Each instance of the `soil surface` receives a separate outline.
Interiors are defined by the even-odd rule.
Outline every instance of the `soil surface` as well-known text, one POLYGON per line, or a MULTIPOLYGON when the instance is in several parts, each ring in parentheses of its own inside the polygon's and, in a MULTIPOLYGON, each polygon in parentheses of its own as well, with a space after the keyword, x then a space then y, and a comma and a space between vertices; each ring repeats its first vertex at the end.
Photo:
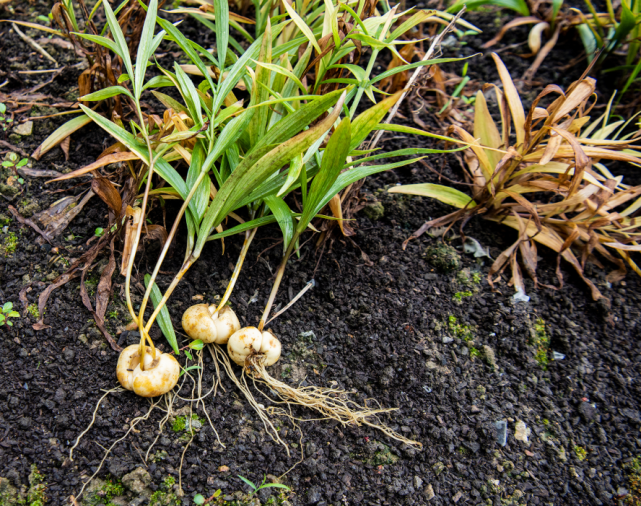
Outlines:
MULTIPOLYGON (((432 200, 387 194, 388 185, 439 181, 437 176, 419 163, 367 179, 360 195, 369 205, 357 215, 352 240, 339 238, 321 250, 310 240, 291 263, 276 302, 281 308, 313 278, 317 285, 269 326, 283 343, 283 357, 271 372, 274 377, 295 385, 336 386, 349 391, 358 402, 398 409, 380 418, 393 429, 423 445, 421 450, 404 445, 368 427, 343 426, 330 420, 294 422, 285 416, 274 420, 290 451, 273 441, 243 395, 223 372, 222 387, 192 410, 197 417, 193 438, 180 419, 171 418, 160 431, 164 406, 161 402, 107 455, 92 492, 84 493, 85 504, 147 504, 151 497, 168 504, 176 490, 167 477, 182 481, 183 504, 191 504, 194 494, 211 495, 220 488, 219 501, 248 501, 232 494, 250 489, 237 475, 259 484, 266 475, 291 487, 291 493, 268 487, 256 495, 263 504, 325 505, 522 504, 614 504, 630 490, 630 464, 641 454, 640 365, 641 294, 635 273, 613 287, 604 280, 607 271, 590 264, 586 272, 612 304, 594 303, 582 281, 562 262, 565 285, 561 290, 536 289, 526 280, 529 302, 514 302, 506 276, 493 293, 486 281, 490 260, 463 254, 456 238, 444 263, 441 238, 425 235, 401 249, 403 241, 427 220, 449 211, 447 207, 432 200), (126 494, 108 492, 108 485, 122 483, 126 494), (206 420, 210 417, 219 439, 206 420)), ((16 221, 7 209, 11 204, 28 217, 66 195, 79 195, 89 187, 88 178, 46 185, 45 179, 25 177, 19 195, 0 197, 4 230, 0 236, 0 303, 11 302, 22 315, 0 329, 0 503, 13 487, 33 490, 35 464, 46 486, 47 505, 68 504, 102 462, 106 448, 127 434, 136 417, 145 416, 153 405, 129 392, 110 393, 95 411, 99 398, 116 386, 115 369, 118 356, 107 344, 80 299, 78 278, 55 290, 49 300, 44 321, 50 328, 34 331, 35 316, 27 310, 46 286, 86 249, 97 228, 105 226, 107 207, 93 197, 53 245, 38 245, 35 230, 16 221), (95 415, 95 422, 69 457, 70 450, 95 415), (7 249, 7 239, 15 238, 16 250, 7 249)), ((223 293, 243 240, 228 237, 223 255, 220 242, 209 242, 200 260, 181 282, 168 305, 177 332, 183 311, 196 301, 213 302, 223 293)), ((281 255, 277 227, 260 229, 230 302, 244 325, 257 324, 281 255)), ((2 22, 0 68, 10 82, 1 92, 24 91, 50 78, 18 71, 51 68, 2 22)), ((34 169, 72 170, 91 163, 113 141, 92 124, 72 136, 68 162, 58 147, 32 165, 34 169)), ((559 72, 558 66, 581 55, 577 40, 570 38, 556 48, 537 75, 532 96, 550 82, 566 86, 581 75, 582 66, 559 72)), ((80 71, 71 52, 46 46, 68 67, 38 92, 49 96, 45 104, 68 101, 80 71)), ((128 322, 123 277, 116 273, 106 326, 124 344, 137 342, 137 336, 122 330, 128 322)), ((465 229, 495 257, 516 238, 514 231, 474 218, 465 229)), ((33 135, 6 139, 30 154, 65 117, 35 121, 33 135)), ((427 162, 449 179, 462 180, 462 171, 454 156, 433 155, 427 162)), ((469 66, 469 76, 478 81, 498 82, 490 58, 477 57, 469 66)), ((540 248, 539 281, 556 285, 556 256, 540 248)), ((490 32, 443 50, 446 56, 473 54, 494 34, 490 32)), ((181 264, 183 245, 180 238, 157 283, 164 289, 181 264)), ((148 243, 136 263, 138 281, 154 267, 158 244, 148 243)), ((386 135, 383 149, 432 146, 428 140, 386 135)), ((517 78, 530 64, 506 50, 501 56, 517 78)), ((210 354, 204 352, 203 394, 211 389, 215 370, 210 354)), ((91 295, 107 258, 101 257, 86 282, 91 295)), ((41 106, 16 115, 16 120, 47 114, 41 106)), ((297 407, 291 414, 298 419, 315 419, 313 411, 297 407)), ((187 377, 179 396, 192 397, 194 383, 187 377)), ((178 398, 172 409, 185 416, 190 404, 178 398)), ((156 326, 151 335, 162 349, 170 349, 156 326)), ((470 14, 467 18, 481 26, 494 16, 470 14)), ((25 20, 36 17, 26 6, 15 14, 25 20)), ((516 31, 497 47, 506 47, 524 33, 516 31)), ((274 405, 256 389, 257 402, 274 405)), ((178 208, 168 203, 168 224, 178 208)), ((198 42, 208 48, 214 38, 209 35, 198 42)), ((601 101, 609 98, 608 86, 599 91, 601 101)), ((631 170, 627 183, 640 183, 631 170)), ((45 6, 36 3, 37 14, 46 14, 45 6)), ((135 286, 135 300, 140 303, 142 292, 135 286)), ((159 210, 151 219, 163 223, 159 210)), ((400 112, 411 119, 406 106, 400 112)))

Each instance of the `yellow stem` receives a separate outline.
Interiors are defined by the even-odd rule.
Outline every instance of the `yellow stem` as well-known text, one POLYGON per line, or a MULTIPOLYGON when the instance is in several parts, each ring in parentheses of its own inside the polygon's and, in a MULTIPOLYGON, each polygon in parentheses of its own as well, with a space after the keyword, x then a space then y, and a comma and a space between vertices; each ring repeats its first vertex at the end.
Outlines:
POLYGON ((218 304, 216 312, 220 311, 228 301, 230 297, 240 273, 243 264, 250 245, 258 229, 254 228, 251 232, 247 231, 244 243, 238 258, 234 271, 228 284, 225 292, 219 304, 218 304))

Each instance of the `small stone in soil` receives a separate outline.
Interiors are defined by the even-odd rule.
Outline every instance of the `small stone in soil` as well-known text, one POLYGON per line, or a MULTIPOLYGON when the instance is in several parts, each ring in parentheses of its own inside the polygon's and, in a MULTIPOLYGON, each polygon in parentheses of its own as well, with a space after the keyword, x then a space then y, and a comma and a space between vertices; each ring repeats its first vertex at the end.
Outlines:
POLYGON ((495 421, 496 433, 496 439, 498 444, 504 447, 507 443, 507 422, 503 420, 495 421))
POLYGON ((428 484, 425 490, 425 494, 426 498, 428 501, 434 498, 435 496, 434 489, 433 491, 433 486, 430 484, 428 484))

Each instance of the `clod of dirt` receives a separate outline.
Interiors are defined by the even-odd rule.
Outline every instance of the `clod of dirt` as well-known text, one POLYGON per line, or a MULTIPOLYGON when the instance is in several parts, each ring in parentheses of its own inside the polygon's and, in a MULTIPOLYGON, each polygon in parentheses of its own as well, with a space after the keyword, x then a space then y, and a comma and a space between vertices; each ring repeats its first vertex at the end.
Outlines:
POLYGON ((449 272, 459 269, 461 260, 459 253, 453 247, 439 241, 438 243, 428 246, 425 251, 424 258, 440 271, 443 272, 449 272))
POLYGON ((151 495, 151 490, 148 488, 152 481, 150 474, 143 468, 139 467, 122 478, 122 482, 125 487, 133 493, 137 495, 151 495))
POLYGON ((384 216, 385 210, 383 204, 379 201, 367 204, 363 209, 363 211, 368 218, 372 221, 378 221, 384 216))

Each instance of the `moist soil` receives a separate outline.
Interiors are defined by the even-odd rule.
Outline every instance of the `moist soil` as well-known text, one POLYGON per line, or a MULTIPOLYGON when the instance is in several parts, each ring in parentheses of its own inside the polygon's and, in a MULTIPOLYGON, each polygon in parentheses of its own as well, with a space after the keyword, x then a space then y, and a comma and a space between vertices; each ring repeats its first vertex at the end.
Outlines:
MULTIPOLYGON (((439 181, 436 175, 419 163, 367 179, 360 195, 367 207, 356 215, 352 240, 339 237, 319 249, 309 240, 289 266, 276 303, 282 307, 313 278, 317 285, 269 326, 283 343, 283 356, 271 375, 292 384, 342 387, 358 402, 397 409, 380 419, 406 437, 422 443, 420 450, 400 443, 369 427, 343 426, 335 421, 275 419, 289 452, 272 440, 240 391, 222 373, 222 388, 204 400, 220 441, 206 421, 192 437, 170 420, 145 460, 164 414, 159 404, 107 457, 97 477, 117 483, 124 478, 131 504, 146 504, 169 476, 182 481, 183 504, 191 504, 196 492, 208 497, 220 488, 219 502, 241 501, 236 491, 250 491, 238 476, 260 483, 266 475, 291 487, 291 494, 269 487, 256 495, 263 504, 326 505, 350 504, 403 505, 442 504, 614 504, 629 491, 629 465, 641 452, 639 390, 641 300, 638 277, 632 273, 616 285, 607 284, 605 270, 588 263, 587 273, 610 302, 593 303, 583 282, 562 262, 565 285, 559 290, 537 289, 526 280, 529 302, 515 302, 505 275, 494 292, 486 281, 490 260, 461 253, 461 239, 448 240, 450 263, 439 262, 443 240, 426 234, 402 249, 402 242, 428 219, 447 213, 449 208, 432 200, 387 194, 389 185, 439 181), (132 471, 143 475, 142 487, 133 486, 132 471), (496 422, 507 425, 505 442, 496 422)), ((128 392, 110 393, 94 413, 98 400, 117 384, 115 370, 118 355, 105 342, 81 301, 78 278, 52 292, 45 312, 46 330, 34 331, 35 318, 18 298, 22 290, 31 305, 49 282, 85 250, 96 228, 105 226, 107 207, 94 197, 52 245, 38 245, 35 231, 10 218, 0 239, 16 234, 17 248, 0 256, 0 303, 11 301, 22 316, 0 328, 0 478, 0 505, 7 485, 27 488, 34 463, 44 479, 47 504, 69 504, 101 463, 106 449, 125 435, 134 419, 148 413, 151 403, 128 392), (69 451, 95 414, 95 422, 69 458, 69 451)), ((236 237, 209 244, 167 305, 178 332, 182 313, 194 302, 214 302, 227 284, 242 241, 236 237)), ((245 326, 257 324, 281 254, 276 227, 260 229, 230 302, 245 326)), ((3 93, 23 91, 50 78, 17 72, 49 67, 3 23, 0 69, 10 81, 3 93)), ((8 204, 28 216, 64 196, 81 194, 89 187, 87 178, 46 185, 43 178, 26 178, 20 195, 2 198, 0 211, 9 219, 8 204)), ((58 147, 32 166, 36 169, 72 170, 91 163, 113 141, 91 124, 72 137, 68 162, 58 147)), ((539 72, 531 96, 551 82, 567 86, 582 69, 556 70, 580 54, 579 45, 570 38, 555 49, 539 72)), ((496 256, 516 239, 514 231, 474 218, 464 230, 496 256)), ((123 297, 124 278, 116 273, 106 324, 122 345, 138 341, 123 329, 129 320, 123 297)), ((68 68, 38 92, 49 95, 48 103, 60 102, 75 87, 79 69, 68 68)), ((30 154, 62 119, 36 121, 32 136, 10 139, 30 154)), ((428 163, 450 179, 462 180, 462 170, 453 155, 433 155, 428 163)), ((556 285, 556 256, 540 248, 539 277, 541 283, 556 285)), ((166 288, 181 263, 181 233, 172 256, 165 262, 158 286, 166 288)), ((468 70, 474 80, 497 82, 490 59, 478 57, 468 70)), ((149 242, 136 264, 137 281, 153 268, 159 246, 149 242)), ((444 51, 447 56, 475 54, 491 32, 444 51)), ((383 148, 431 147, 430 141, 387 135, 383 148)), ((203 392, 211 388, 215 369, 209 354, 204 353, 203 392)), ((502 52, 502 56, 517 77, 530 62, 502 52)), ((91 294, 107 258, 100 257, 87 282, 91 294)), ((112 499, 103 492, 84 495, 85 503, 106 504, 112 499)), ((71 54, 53 47, 51 52, 68 66, 78 62, 71 54)), ((294 419, 316 418, 312 410, 293 408, 294 419)), ((151 334, 162 349, 169 348, 156 326, 151 334)), ((471 14, 469 20, 483 26, 492 16, 471 14)), ((187 378, 179 395, 192 396, 193 382, 187 378)), ((507 47, 523 33, 517 32, 497 47, 507 47)), ((275 405, 255 389, 256 398, 267 406, 275 405)), ((206 416, 201 405, 193 410, 202 422, 206 416)), ((168 203, 167 223, 178 208, 168 203)), ((139 303, 142 293, 134 282, 134 300, 139 303)), ((151 221, 162 224, 162 214, 156 210, 151 221)), ((177 399, 174 411, 189 405, 177 399)), ((411 119, 407 105, 400 113, 411 119)), ((118 497, 112 504, 128 504, 118 497)))

